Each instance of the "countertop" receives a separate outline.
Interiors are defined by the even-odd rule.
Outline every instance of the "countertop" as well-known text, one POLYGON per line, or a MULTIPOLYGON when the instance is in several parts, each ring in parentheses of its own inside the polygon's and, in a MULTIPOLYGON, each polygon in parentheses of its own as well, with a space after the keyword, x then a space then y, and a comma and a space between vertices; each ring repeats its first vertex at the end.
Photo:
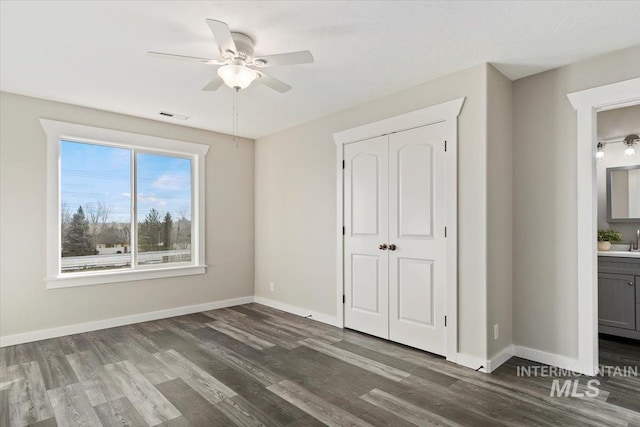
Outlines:
POLYGON ((640 258, 640 252, 620 251, 598 251, 598 256, 614 257, 635 258, 640 258))

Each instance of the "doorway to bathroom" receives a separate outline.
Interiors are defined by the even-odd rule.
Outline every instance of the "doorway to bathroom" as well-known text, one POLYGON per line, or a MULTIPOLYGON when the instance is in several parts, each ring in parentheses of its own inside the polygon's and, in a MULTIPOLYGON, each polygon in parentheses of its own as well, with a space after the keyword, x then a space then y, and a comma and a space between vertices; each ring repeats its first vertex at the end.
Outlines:
MULTIPOLYGON (((577 265, 578 291, 578 371, 588 375, 596 375, 600 367, 599 354, 599 272, 605 273, 605 266, 599 267, 599 255, 597 245, 599 225, 598 170, 598 152, 603 151, 606 158, 606 143, 599 147, 598 122, 601 113, 640 105, 640 77, 620 82, 568 94, 569 101, 577 112, 577 207, 576 214, 578 253, 577 265)), ((618 289, 607 296, 612 301, 604 301, 613 306, 615 301, 622 302, 623 298, 612 296, 624 289, 626 309, 629 313, 633 302, 633 312, 637 313, 638 300, 634 273, 625 275, 634 279, 616 283, 618 289)), ((640 156, 638 144, 633 144, 635 137, 627 143, 622 142, 624 149, 633 148, 636 156, 640 156)), ((632 323, 627 312, 628 326, 638 324, 637 317, 632 323)), ((599 236, 604 239, 605 233, 609 233, 608 238, 615 236, 614 241, 618 236, 606 231, 599 236)), ((611 175, 611 180, 622 180, 617 176, 611 175)), ((620 265, 608 265, 607 268, 624 267, 620 265)), ((604 313, 611 313, 614 308, 607 308, 604 313)), ((606 190, 606 167, 604 184, 606 190)), ((633 257, 619 257, 629 260, 633 257)), ((615 277, 610 280, 623 278, 615 277)), ((621 139, 626 139, 628 134, 621 139)), ((608 261, 613 261, 613 256, 608 261)))
POLYGON ((640 352, 640 237, 640 135, 640 104, 597 112, 596 174, 597 192, 598 249, 597 265, 599 358, 601 365, 611 365, 615 362, 602 357, 611 346, 618 347, 622 345, 640 352))

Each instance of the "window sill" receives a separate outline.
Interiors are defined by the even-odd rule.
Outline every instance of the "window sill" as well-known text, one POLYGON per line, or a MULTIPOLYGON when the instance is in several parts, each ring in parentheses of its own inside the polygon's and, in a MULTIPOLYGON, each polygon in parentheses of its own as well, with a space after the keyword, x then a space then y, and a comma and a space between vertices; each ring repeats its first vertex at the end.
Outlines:
POLYGON ((53 289, 95 285, 123 282, 157 279, 184 276, 204 274, 206 271, 207 265, 199 266, 188 265, 190 266, 169 267, 158 269, 152 269, 104 272, 93 274, 88 274, 79 276, 75 275, 71 276, 62 275, 54 278, 46 278, 47 289, 53 289))

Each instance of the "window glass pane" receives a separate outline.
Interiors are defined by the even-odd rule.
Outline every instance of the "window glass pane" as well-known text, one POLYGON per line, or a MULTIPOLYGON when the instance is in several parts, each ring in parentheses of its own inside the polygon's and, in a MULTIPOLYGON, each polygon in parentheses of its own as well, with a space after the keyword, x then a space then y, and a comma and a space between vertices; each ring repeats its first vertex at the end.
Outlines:
POLYGON ((62 140, 61 145, 61 180, 60 184, 61 200, 61 273, 128 268, 131 266, 130 230, 131 226, 131 150, 62 140))
POLYGON ((191 262, 191 160, 183 158, 155 154, 137 153, 136 158, 137 212, 138 228, 138 254, 137 261, 139 265, 179 262, 191 262))

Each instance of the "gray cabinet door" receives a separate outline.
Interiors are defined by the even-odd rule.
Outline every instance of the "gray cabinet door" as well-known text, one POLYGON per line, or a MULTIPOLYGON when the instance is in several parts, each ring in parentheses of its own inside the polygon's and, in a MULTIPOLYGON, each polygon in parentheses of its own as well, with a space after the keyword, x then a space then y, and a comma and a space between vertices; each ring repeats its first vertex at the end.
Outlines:
POLYGON ((600 273, 598 277, 599 324, 613 327, 636 330, 635 295, 635 277, 628 275, 600 273))

